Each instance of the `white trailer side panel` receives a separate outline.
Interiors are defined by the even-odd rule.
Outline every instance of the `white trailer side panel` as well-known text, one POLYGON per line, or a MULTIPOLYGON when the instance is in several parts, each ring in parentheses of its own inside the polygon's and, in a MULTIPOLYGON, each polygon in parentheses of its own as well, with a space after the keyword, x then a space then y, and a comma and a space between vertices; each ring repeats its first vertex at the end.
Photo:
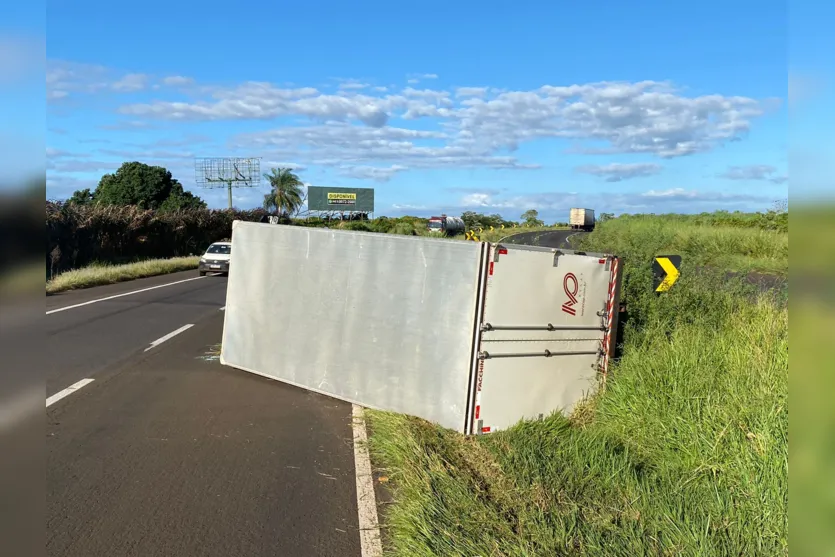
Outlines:
POLYGON ((415 415, 459 431, 464 431, 474 335, 474 321, 480 267, 485 246, 479 243, 273 225, 236 221, 233 226, 232 249, 221 357, 222 363, 361 405, 415 415))
POLYGON ((509 245, 493 247, 482 318, 483 329, 478 347, 483 359, 477 362, 472 433, 491 432, 508 428, 522 419, 532 419, 555 412, 570 413, 576 403, 596 389, 599 368, 603 362, 602 350, 605 333, 605 319, 610 289, 612 258, 604 255, 582 255, 571 252, 509 245), (555 330, 546 330, 549 323, 555 330))

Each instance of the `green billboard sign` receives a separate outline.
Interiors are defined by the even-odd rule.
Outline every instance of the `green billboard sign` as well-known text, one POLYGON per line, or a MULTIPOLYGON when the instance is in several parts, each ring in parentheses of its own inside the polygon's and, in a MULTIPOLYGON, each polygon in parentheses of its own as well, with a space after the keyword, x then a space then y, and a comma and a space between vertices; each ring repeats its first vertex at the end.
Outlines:
POLYGON ((374 188, 347 188, 329 187, 309 186, 307 204, 310 211, 337 212, 359 212, 374 213, 374 188))

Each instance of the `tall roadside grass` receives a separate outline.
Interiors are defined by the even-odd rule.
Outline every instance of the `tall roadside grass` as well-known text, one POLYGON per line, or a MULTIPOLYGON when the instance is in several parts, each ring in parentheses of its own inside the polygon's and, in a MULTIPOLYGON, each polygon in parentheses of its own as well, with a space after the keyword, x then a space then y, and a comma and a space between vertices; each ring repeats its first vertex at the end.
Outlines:
MULTIPOLYGON (((756 293, 740 279, 727 279, 724 270, 709 268, 698 274, 686 273, 664 297, 652 294, 651 259, 678 237, 664 225, 648 220, 628 229, 606 223, 587 238, 587 246, 625 255, 625 289, 630 311, 621 359, 615 363, 605 389, 567 418, 557 414, 540 421, 523 422, 504 432, 470 439, 415 418, 383 412, 369 412, 370 444, 373 461, 389 478, 394 502, 383 511, 388 554, 402 556, 457 555, 541 556, 545 555, 788 555, 788 309, 773 293, 756 293)), ((715 264, 705 253, 693 252, 691 258, 715 264)))
POLYGON ((668 252, 681 254, 689 264, 710 266, 727 270, 745 272, 753 271, 769 273, 784 274, 788 273, 788 231, 773 230, 752 226, 730 226, 721 224, 721 219, 714 222, 705 217, 667 216, 650 217, 643 215, 621 217, 600 223, 594 233, 587 237, 587 249, 604 248, 622 255, 624 250, 638 250, 650 257, 668 252))
POLYGON ((149 260, 120 265, 95 264, 79 269, 65 272, 58 275, 46 282, 46 294, 53 294, 64 291, 116 283, 131 280, 189 270, 196 269, 200 260, 198 256, 149 260))

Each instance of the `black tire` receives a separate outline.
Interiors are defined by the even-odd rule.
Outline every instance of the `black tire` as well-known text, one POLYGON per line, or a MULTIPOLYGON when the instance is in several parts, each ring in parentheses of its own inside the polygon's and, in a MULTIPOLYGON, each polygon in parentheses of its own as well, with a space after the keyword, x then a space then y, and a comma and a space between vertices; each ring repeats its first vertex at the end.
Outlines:
POLYGON ((206 272, 204 271, 199 271, 199 276, 206 276, 206 272))

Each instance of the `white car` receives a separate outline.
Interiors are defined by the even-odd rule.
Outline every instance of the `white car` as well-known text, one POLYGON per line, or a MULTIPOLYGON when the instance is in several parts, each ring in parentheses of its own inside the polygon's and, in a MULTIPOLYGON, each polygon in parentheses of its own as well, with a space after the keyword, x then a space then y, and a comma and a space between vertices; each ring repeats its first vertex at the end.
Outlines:
POLYGON ((209 246, 199 262, 198 267, 199 275, 204 276, 208 273, 221 273, 228 276, 231 254, 231 242, 215 242, 209 246))

